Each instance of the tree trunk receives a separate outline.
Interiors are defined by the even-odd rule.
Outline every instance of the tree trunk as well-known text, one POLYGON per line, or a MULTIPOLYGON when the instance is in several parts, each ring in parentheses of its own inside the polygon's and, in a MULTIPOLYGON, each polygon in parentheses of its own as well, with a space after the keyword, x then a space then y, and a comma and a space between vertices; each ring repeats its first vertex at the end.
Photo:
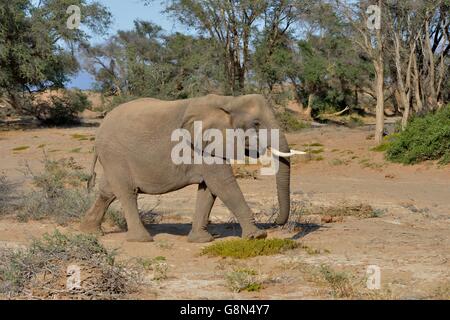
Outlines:
POLYGON ((308 97, 308 104, 307 108, 303 113, 305 117, 309 119, 311 118, 312 110, 313 105, 315 96, 314 95, 313 93, 310 93, 308 97))
POLYGON ((375 88, 377 101, 376 110, 376 120, 375 139, 376 143, 380 144, 383 140, 384 128, 384 77, 383 58, 380 52, 375 68, 376 74, 376 86, 375 88))
MULTIPOLYGON (((375 139, 376 143, 381 144, 383 140, 384 128, 384 55, 383 37, 382 34, 381 29, 377 29, 377 35, 376 35, 378 46, 377 50, 375 50, 376 54, 374 64, 375 64, 376 80, 376 89, 375 87, 377 101, 376 110, 376 120, 375 139)), ((382 0, 379 0, 378 4, 381 11, 382 5, 382 0)))

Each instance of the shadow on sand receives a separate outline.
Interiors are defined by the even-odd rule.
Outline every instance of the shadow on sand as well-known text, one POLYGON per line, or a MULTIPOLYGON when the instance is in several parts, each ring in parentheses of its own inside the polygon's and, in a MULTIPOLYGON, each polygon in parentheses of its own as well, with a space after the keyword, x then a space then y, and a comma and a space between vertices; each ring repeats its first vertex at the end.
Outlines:
MULTIPOLYGON (((168 234, 180 236, 187 236, 191 230, 191 223, 160 223, 158 224, 147 224, 146 227, 153 237, 159 234, 168 234)), ((208 225, 208 230, 216 239, 220 239, 230 237, 240 237, 242 234, 242 230, 239 224, 233 223, 219 223, 208 225)), ((323 226, 316 224, 304 224, 298 223, 294 226, 290 226, 291 230, 295 230, 296 234, 290 238, 294 240, 300 239, 311 233, 316 231, 323 227, 323 226)), ((268 230, 273 229, 280 229, 281 227, 271 223, 257 223, 259 228, 268 230)), ((286 233, 292 233, 290 232, 286 229, 286 233)))

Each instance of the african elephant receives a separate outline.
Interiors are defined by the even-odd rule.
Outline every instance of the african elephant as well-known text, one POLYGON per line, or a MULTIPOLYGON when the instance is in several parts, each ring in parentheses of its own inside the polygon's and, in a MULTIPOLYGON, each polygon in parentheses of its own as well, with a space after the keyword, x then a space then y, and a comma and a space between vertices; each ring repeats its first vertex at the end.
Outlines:
MULTIPOLYGON (((242 238, 265 238, 267 233, 256 226, 252 212, 245 200, 233 174, 231 164, 174 164, 171 158, 171 153, 175 143, 171 139, 172 132, 180 127, 191 131, 194 121, 202 121, 205 128, 232 129, 240 128, 245 130, 251 128, 258 130, 264 128, 268 130, 279 128, 270 107, 262 95, 250 95, 235 97, 209 95, 204 97, 175 101, 166 101, 151 99, 141 99, 126 103, 118 107, 108 114, 97 132, 95 146, 95 158, 92 168, 93 179, 95 179, 95 166, 98 159, 104 170, 104 175, 99 186, 99 194, 95 202, 85 215, 80 226, 81 231, 91 233, 101 232, 100 226, 108 206, 116 199, 120 200, 128 226, 127 240, 139 242, 153 241, 142 223, 138 212, 137 199, 138 194, 158 195, 172 192, 193 184, 198 185, 197 202, 191 231, 188 237, 189 242, 208 242, 214 240, 207 230, 210 212, 217 196, 236 217, 242 228, 242 238)), ((291 155, 284 133, 279 135, 279 150, 274 150, 279 156, 279 168, 276 178, 280 210, 276 222, 285 225, 290 211, 290 160, 282 157, 291 155)))

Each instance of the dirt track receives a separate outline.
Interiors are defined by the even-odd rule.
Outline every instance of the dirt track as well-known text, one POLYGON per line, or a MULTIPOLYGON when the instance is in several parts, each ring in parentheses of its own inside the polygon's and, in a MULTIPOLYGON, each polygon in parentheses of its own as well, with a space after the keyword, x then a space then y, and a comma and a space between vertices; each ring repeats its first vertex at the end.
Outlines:
MULTIPOLYGON (((143 196, 139 199, 141 208, 149 210, 157 205, 155 211, 163 216, 159 225, 150 225, 149 229, 155 237, 156 243, 138 244, 125 242, 123 233, 111 232, 100 239, 108 248, 120 248, 120 258, 166 256, 169 265, 168 279, 144 288, 139 298, 179 299, 184 298, 271 298, 275 299, 318 298, 332 298, 330 288, 308 275, 308 269, 326 265, 363 279, 368 265, 378 265, 381 270, 382 290, 378 291, 376 296, 399 298, 427 298, 443 292, 449 298, 450 276, 450 166, 440 167, 432 162, 414 166, 404 166, 384 162, 382 154, 370 150, 374 143, 366 138, 370 132, 364 130, 329 127, 288 135, 289 143, 305 150, 305 144, 318 143, 323 145, 324 152, 316 155, 324 160, 295 161, 292 179, 292 200, 317 206, 341 206, 361 203, 370 205, 381 213, 379 217, 367 219, 348 217, 337 223, 322 223, 320 217, 309 217, 312 222, 293 232, 280 229, 269 229, 269 237, 292 237, 320 253, 300 248, 279 256, 253 258, 238 263, 256 270, 266 279, 264 289, 255 293, 232 293, 224 284, 224 274, 236 264, 226 259, 210 258, 198 255, 203 245, 186 243, 195 202, 195 186, 162 197, 143 196)), ((53 159, 72 157, 85 168, 89 168, 95 130, 92 126, 67 129, 42 129, 23 131, 0 132, 0 148, 2 156, 0 170, 23 188, 27 188, 27 180, 19 170, 27 161, 33 170, 40 170, 43 149, 53 159), (20 146, 24 150, 12 151, 20 146)), ((54 230, 57 226, 50 222, 31 222, 24 224, 9 218, 0 220, 0 244, 11 246, 26 244, 32 238, 54 230)), ((256 213, 269 212, 276 201, 274 177, 261 177, 256 180, 239 180, 246 199, 256 213)), ((211 230, 222 238, 239 235, 239 227, 227 224, 232 216, 220 202, 213 209, 211 230)), ((78 226, 74 225, 62 230, 76 231, 78 226)))

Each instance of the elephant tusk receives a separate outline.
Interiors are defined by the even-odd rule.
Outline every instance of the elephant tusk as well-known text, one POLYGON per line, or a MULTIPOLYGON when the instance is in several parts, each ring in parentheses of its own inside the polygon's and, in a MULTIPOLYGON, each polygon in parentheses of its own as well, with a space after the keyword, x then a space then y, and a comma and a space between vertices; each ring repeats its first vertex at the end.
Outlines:
POLYGON ((304 152, 296 150, 290 150, 290 153, 284 153, 276 149, 272 148, 270 148, 273 155, 280 157, 291 157, 295 155, 304 155, 308 153, 304 152))

